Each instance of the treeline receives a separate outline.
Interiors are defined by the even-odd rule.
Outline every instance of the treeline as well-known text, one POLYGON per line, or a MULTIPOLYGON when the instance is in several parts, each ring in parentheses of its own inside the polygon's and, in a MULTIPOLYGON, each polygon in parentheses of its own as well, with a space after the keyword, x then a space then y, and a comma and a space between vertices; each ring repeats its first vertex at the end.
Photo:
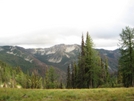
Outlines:
POLYGON ((102 59, 97 51, 93 49, 93 42, 87 31, 86 41, 84 43, 84 38, 82 34, 81 51, 81 52, 78 58, 78 63, 73 63, 72 65, 68 66, 67 73, 67 88, 93 88, 106 86, 109 87, 115 86, 114 85, 116 81, 114 76, 109 74, 108 67, 108 60, 106 56, 104 60, 102 60, 102 59))
POLYGON ((62 82, 59 83, 58 79, 58 75, 57 75, 52 67, 46 71, 46 73, 44 77, 41 77, 36 70, 31 73, 27 72, 27 74, 23 73, 23 72, 20 67, 14 67, 14 68, 1 61, 0 62, 0 86, 2 87, 17 88, 29 88, 33 89, 37 88, 35 89, 43 88, 47 89, 54 88, 62 88, 62 82))

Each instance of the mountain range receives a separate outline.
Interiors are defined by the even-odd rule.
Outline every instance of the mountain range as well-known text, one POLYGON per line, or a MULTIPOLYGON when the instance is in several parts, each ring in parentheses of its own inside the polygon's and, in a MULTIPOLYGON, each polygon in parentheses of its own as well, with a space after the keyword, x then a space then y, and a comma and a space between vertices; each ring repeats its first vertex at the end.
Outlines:
MULTIPOLYGON (((22 47, 14 46, 0 46, 0 60, 9 64, 12 66, 16 67, 17 66, 21 67, 21 68, 24 72, 37 70, 39 74, 43 76, 45 73, 46 69, 52 66, 60 75, 65 75, 65 73, 69 64, 70 64, 73 62, 77 62, 78 57, 80 53, 81 49, 80 45, 75 44, 71 45, 59 44, 60 45, 56 45, 49 48, 36 48, 26 49, 22 47)), ((96 49, 99 53, 103 60, 105 56, 107 56, 109 65, 109 71, 112 72, 117 72, 118 68, 117 70, 118 64, 118 60, 120 56, 119 49, 113 50, 113 51, 101 49, 96 49)))

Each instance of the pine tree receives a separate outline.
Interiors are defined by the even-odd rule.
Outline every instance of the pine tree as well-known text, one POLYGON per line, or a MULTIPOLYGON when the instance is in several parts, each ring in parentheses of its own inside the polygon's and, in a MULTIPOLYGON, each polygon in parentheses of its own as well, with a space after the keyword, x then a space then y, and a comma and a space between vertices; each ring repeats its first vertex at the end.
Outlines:
POLYGON ((110 75, 108 71, 108 59, 105 55, 105 83, 108 84, 110 77, 110 75))
POLYGON ((93 87, 93 61, 94 63, 93 58, 93 48, 92 50, 93 45, 92 40, 88 33, 87 31, 87 33, 85 45, 85 66, 86 64, 85 69, 85 73, 84 77, 85 75, 84 79, 85 77, 84 83, 85 81, 85 87, 88 88, 88 87, 91 88, 93 87))
POLYGON ((50 88, 48 89, 53 88, 57 88, 58 86, 57 81, 57 77, 58 77, 55 72, 53 68, 51 66, 47 71, 45 77, 45 85, 46 87, 44 88, 50 88))
POLYGON ((78 70, 77 75, 77 87, 79 88, 83 88, 84 86, 85 85, 86 85, 85 79, 84 74, 85 76, 85 48, 84 37, 82 34, 81 48, 81 52, 78 58, 78 67, 77 72, 78 70))
POLYGON ((50 83, 49 78, 49 74, 48 69, 45 74, 45 88, 47 88, 48 90, 49 86, 49 81, 50 83))
POLYGON ((117 76, 118 84, 122 84, 122 77, 121 68, 122 67, 118 66, 118 75, 117 76))
POLYGON ((63 89, 63 84, 61 79, 60 82, 59 88, 62 89, 63 89))
POLYGON ((71 74, 72 78, 71 76, 72 80, 71 78, 72 84, 71 83, 73 89, 74 87, 75 89, 75 68, 73 63, 72 65, 72 76, 71 74))
POLYGON ((56 76, 54 69, 51 67, 50 66, 49 73, 49 82, 50 80, 49 84, 50 88, 56 88, 56 84, 55 81, 57 77, 56 76))
POLYGON ((79 79, 78 70, 76 63, 73 63, 72 68, 72 79, 71 80, 72 84, 72 88, 77 88, 78 87, 78 83, 77 85, 79 79))
POLYGON ((71 73, 70 66, 68 66, 67 71, 67 84, 66 88, 72 88, 71 77, 71 73))
POLYGON ((123 29, 121 34, 120 35, 120 39, 121 37, 119 45, 120 47, 120 51, 121 55, 120 60, 121 73, 123 78, 123 83, 125 87, 134 86, 134 28, 126 27, 127 28, 123 29))
POLYGON ((101 70, 100 61, 101 59, 97 51, 93 50, 93 79, 92 77, 93 81, 93 87, 95 88, 99 86, 100 82, 100 74, 101 70))

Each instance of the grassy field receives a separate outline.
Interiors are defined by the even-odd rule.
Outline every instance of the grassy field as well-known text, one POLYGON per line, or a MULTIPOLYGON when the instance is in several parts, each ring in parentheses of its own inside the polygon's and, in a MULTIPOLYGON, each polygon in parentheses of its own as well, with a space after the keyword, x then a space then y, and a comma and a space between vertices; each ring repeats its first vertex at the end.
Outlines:
POLYGON ((0 88, 0 101, 134 101, 134 88, 106 88, 88 89, 42 89, 44 90, 38 89, 14 89, 4 88, 0 88))

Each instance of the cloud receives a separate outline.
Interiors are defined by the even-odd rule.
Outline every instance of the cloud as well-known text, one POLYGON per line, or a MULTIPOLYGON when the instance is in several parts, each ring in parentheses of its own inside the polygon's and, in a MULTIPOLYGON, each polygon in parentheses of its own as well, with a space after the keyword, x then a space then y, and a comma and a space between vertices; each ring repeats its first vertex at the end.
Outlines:
POLYGON ((47 1, 41 0, 37 2, 36 0, 25 0, 21 1, 15 0, 9 1, 11 0, 5 0, 1 1, 0 2, 0 15, 1 13, 0 20, 0 34, 1 32, 0 39, 0 45, 17 45, 27 47, 48 47, 57 44, 81 44, 81 38, 82 32, 86 38, 86 36, 87 31, 88 31, 92 38, 96 46, 97 47, 101 47, 105 48, 116 47, 118 42, 119 36, 122 30, 126 26, 134 27, 134 19, 133 21, 134 15, 133 11, 134 7, 134 1, 132 0, 114 0, 110 1, 106 0, 93 0, 95 1, 87 0, 70 0, 66 1, 60 0, 51 0, 47 1))
POLYGON ((133 20, 134 16, 134 12, 133 14, 134 6, 134 1, 132 1, 127 10, 125 15, 124 16, 122 20, 124 20, 121 22, 124 22, 124 25, 132 27, 134 27, 134 18, 133 20))
POLYGON ((4 39, 2 40, 0 40, 1 45, 12 45, 27 46, 28 48, 28 45, 33 47, 41 47, 52 46, 52 45, 64 43, 65 44, 78 44, 78 41, 82 40, 81 39, 81 37, 82 33, 78 33, 80 32, 74 29, 72 29, 66 28, 68 29, 62 28, 54 28, 52 29, 42 30, 26 33, 17 34, 13 34, 9 36, 6 35, 0 38, 4 39), (4 40, 7 40, 9 41, 5 41, 5 42, 4 44, 4 40), (75 40, 77 41, 74 41, 75 40))

